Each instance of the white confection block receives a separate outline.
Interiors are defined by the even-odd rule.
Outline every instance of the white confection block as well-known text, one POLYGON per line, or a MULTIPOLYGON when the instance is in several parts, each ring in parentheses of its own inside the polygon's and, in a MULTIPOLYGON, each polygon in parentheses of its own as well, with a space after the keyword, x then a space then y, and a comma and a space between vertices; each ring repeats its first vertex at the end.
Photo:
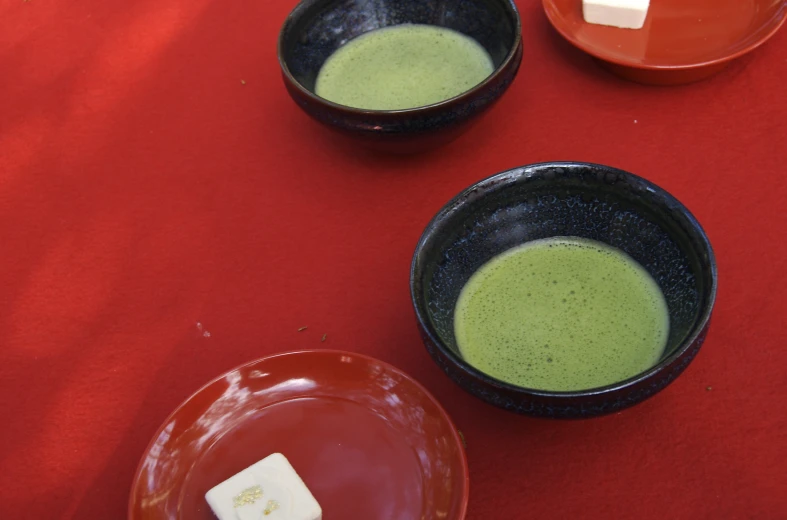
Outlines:
POLYGON ((644 24, 649 6, 649 0, 583 0, 583 12, 584 20, 588 23, 612 26, 621 28, 636 29, 642 28, 644 24))
POLYGON ((322 510, 314 497, 284 455, 275 453, 247 468, 214 487, 206 493, 205 497, 213 512, 219 520, 322 520, 322 510))

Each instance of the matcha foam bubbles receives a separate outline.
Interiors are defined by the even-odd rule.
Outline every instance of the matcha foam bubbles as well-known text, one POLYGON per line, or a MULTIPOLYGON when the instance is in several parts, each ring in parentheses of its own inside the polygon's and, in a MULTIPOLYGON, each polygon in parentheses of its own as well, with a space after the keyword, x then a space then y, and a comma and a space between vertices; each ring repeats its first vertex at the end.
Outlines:
POLYGON ((556 237, 530 242, 509 250, 490 260, 474 273, 462 290, 455 309, 455 333, 459 350, 468 363, 493 377, 522 387, 554 391, 584 390, 612 384, 634 376, 655 365, 663 354, 669 331, 669 318, 666 302, 657 284, 644 268, 623 252, 599 242, 571 237, 556 237))
POLYGON ((492 59, 483 47, 474 39, 459 32, 439 26, 416 24, 404 24, 371 31, 361 35, 337 49, 324 63, 316 79, 315 93, 327 100, 350 107, 372 110, 401 110, 434 104, 457 96, 484 81, 494 70, 492 59))

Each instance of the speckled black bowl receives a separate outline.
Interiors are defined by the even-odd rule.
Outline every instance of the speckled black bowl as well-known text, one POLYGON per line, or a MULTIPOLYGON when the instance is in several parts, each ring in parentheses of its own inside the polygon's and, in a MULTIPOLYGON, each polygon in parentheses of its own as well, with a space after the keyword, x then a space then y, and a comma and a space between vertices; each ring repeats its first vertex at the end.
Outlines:
POLYGON ((582 163, 544 163, 514 169, 489 177, 464 191, 444 206, 428 225, 417 246, 411 268, 411 295, 424 344, 435 361, 460 387, 487 402, 518 413, 549 418, 584 418, 620 411, 654 395, 678 377, 697 354, 705 338, 716 294, 717 274, 712 247, 698 222, 680 202, 657 186, 632 174, 606 166, 582 163), (459 293, 470 276, 491 257, 525 242, 555 236, 572 236, 598 240, 624 251, 645 267, 658 283, 669 305, 670 331, 665 355, 655 367, 620 383, 582 391, 554 392, 522 388, 495 379, 467 364, 457 350, 453 327, 454 309, 459 293))
POLYGON ((278 43, 278 55, 286 87, 292 98, 308 115, 332 129, 374 149, 403 153, 423 151, 449 142, 466 130, 468 126, 499 99, 515 77, 522 59, 521 29, 519 15, 512 0, 304 0, 290 13, 281 30, 278 43), (361 110, 333 103, 317 96, 313 92, 318 72, 328 57, 338 48, 351 39, 371 30, 405 23, 429 24, 447 27, 475 38, 489 52, 496 68, 492 75, 471 90, 443 102, 413 109, 384 111, 361 110))

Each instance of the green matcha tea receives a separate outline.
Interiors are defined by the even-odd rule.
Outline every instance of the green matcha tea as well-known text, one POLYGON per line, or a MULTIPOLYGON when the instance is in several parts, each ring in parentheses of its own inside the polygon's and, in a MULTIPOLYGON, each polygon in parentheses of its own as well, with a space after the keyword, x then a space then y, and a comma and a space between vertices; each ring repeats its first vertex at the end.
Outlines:
POLYGON ((404 24, 371 31, 348 42, 332 54, 321 68, 316 81, 315 91, 318 96, 345 106, 373 110, 391 110, 415 108, 443 101, 463 93, 480 83, 492 73, 494 68, 491 58, 483 47, 473 38, 443 27, 417 24, 404 24))
POLYGON ((645 269, 623 252, 599 242, 571 237, 556 237, 530 242, 507 251, 489 261, 473 274, 462 290, 455 308, 455 334, 459 350, 467 362, 493 377, 522 387, 555 391, 583 390, 608 385, 631 377, 655 365, 664 352, 669 328, 669 320, 666 302, 657 284, 645 269))

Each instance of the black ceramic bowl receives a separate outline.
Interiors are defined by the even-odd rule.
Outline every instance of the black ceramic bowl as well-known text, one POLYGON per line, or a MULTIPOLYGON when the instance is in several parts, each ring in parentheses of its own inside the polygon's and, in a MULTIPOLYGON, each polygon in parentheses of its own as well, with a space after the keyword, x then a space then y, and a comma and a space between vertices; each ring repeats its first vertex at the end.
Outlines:
POLYGON ((414 152, 429 149, 447 143, 467 129, 468 125, 500 98, 515 77, 520 65, 522 54, 520 19, 513 0, 304 0, 290 13, 281 30, 278 43, 278 56, 287 90, 296 103, 309 115, 321 123, 372 148, 395 152, 414 152), (406 23, 429 24, 450 28, 475 38, 489 53, 495 65, 493 74, 471 90, 443 102, 413 109, 382 111, 361 110, 333 103, 317 96, 313 92, 318 73, 326 59, 339 47, 355 37, 372 30, 406 23))
POLYGON ((440 367, 462 388, 487 402, 518 413, 550 418, 574 418, 591 417, 619 411, 656 394, 682 373, 700 349, 706 335, 716 294, 717 276, 713 249, 698 222, 680 202, 657 186, 632 174, 606 166, 582 163, 544 163, 513 169, 490 177, 465 190, 443 207, 428 225, 417 246, 411 268, 411 294, 421 334, 427 350, 440 367), (482 264, 501 252, 528 241, 556 236, 572 236, 597 240, 624 251, 642 265, 659 284, 669 308, 670 330, 666 352, 657 365, 630 379, 612 385, 580 391, 556 392, 523 388, 494 379, 466 363, 458 351, 454 335, 454 308, 463 285, 482 264))

